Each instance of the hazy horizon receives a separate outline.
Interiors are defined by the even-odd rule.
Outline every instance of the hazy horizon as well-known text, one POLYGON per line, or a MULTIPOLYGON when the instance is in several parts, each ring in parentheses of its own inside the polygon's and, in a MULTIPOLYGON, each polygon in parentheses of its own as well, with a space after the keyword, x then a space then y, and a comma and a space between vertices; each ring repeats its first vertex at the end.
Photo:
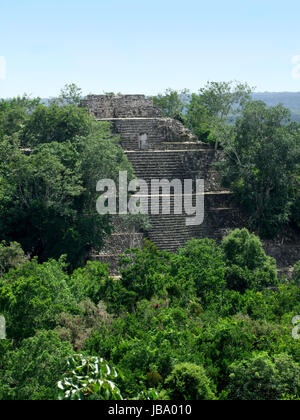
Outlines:
POLYGON ((0 50, 0 98, 13 97, 24 93, 45 98, 56 95, 65 84, 74 83, 83 89, 83 94, 108 92, 141 93, 152 96, 170 87, 177 90, 185 88, 195 92, 208 81, 221 81, 238 80, 256 88, 256 92, 300 92, 300 30, 298 22, 300 3, 293 0, 284 2, 267 0, 224 1, 214 0, 207 2, 196 0, 166 0, 162 1, 114 0, 54 0, 17 2, 13 1, 1 3, 0 50))

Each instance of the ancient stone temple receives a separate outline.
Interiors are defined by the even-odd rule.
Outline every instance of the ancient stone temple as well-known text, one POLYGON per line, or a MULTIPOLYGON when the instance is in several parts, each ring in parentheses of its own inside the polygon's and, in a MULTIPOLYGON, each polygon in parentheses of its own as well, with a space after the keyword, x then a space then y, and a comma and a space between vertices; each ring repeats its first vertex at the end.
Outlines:
MULTIPOLYGON (((151 228, 146 234, 116 227, 114 234, 108 238, 105 248, 96 258, 114 265, 120 253, 129 248, 140 246, 145 235, 162 250, 174 251, 191 238, 212 238, 219 240, 232 229, 244 225, 240 211, 233 203, 232 193, 221 188, 219 176, 216 169, 215 164, 220 158, 220 154, 207 144, 201 142, 179 121, 164 117, 159 108, 153 106, 152 100, 147 98, 143 95, 90 95, 82 102, 82 106, 87 107, 96 120, 110 121, 113 133, 120 137, 122 146, 134 169, 137 178, 145 179, 150 185, 150 180, 154 178, 171 180, 198 179, 204 179, 205 185, 204 203, 205 207, 204 219, 203 223, 197 226, 186 226, 186 214, 174 214, 171 207, 171 214, 149 214, 151 228)), ((273 248, 273 252, 278 253, 278 247, 273 248)))

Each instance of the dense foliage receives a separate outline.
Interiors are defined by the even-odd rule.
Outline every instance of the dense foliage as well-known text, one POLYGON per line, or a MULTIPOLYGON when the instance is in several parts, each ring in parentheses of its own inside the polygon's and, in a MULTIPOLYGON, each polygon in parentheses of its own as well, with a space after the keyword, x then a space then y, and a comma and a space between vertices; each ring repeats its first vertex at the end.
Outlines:
POLYGON ((121 278, 117 279, 110 278, 106 266, 96 262, 89 262, 86 266, 68 274, 63 260, 53 260, 40 264, 35 260, 25 262, 4 274, 0 280, 0 313, 5 316, 7 323, 7 339, 0 342, 0 398, 5 399, 271 399, 296 399, 300 397, 299 363, 300 359, 300 341, 293 338, 291 321, 300 311, 300 289, 297 284, 298 264, 295 271, 296 283, 277 279, 274 260, 266 256, 257 237, 244 230, 235 230, 219 246, 212 240, 192 240, 175 254, 160 251, 147 241, 142 249, 129 251, 121 260, 121 278))
POLYGON ((184 99, 187 94, 188 94, 188 90, 186 89, 179 92, 169 88, 165 92, 164 94, 159 94, 153 97, 153 104, 161 109, 165 117, 182 119, 185 106, 184 99))
MULTIPOLYGON (((81 93, 74 84, 65 88, 59 98, 46 104, 24 97, 0 102, 0 315, 6 318, 7 339, 0 340, 0 400, 42 399, 85 400, 102 399, 295 400, 300 399, 300 341, 294 332, 299 330, 300 300, 300 262, 295 266, 292 281, 278 277, 275 260, 266 255, 259 237, 245 229, 233 231, 219 244, 209 239, 192 239, 175 253, 163 252, 147 240, 141 249, 130 249, 120 259, 120 278, 111 277, 107 266, 95 261, 85 262, 91 248, 100 248, 111 227, 109 218, 96 214, 96 181, 107 176, 117 181, 119 169, 127 170, 130 178, 134 174, 107 123, 97 123, 78 105, 81 93)), ((299 222, 299 125, 290 123, 288 112, 282 107, 267 108, 263 103, 250 101, 247 84, 210 83, 187 102, 187 92, 169 91, 154 100, 163 109, 164 115, 181 119, 204 141, 212 142, 224 155, 223 178, 249 212, 251 225, 266 235, 274 235, 289 221, 299 222)))
POLYGON ((279 230, 293 218, 299 217, 295 207, 299 192, 299 182, 297 174, 300 157, 300 124, 291 123, 289 111, 281 106, 269 108, 262 102, 250 102, 244 109, 242 115, 237 121, 231 138, 224 143, 224 149, 226 158, 222 166, 224 182, 236 195, 250 217, 249 224, 253 227, 258 229, 264 236, 271 237, 277 234, 279 230))
POLYGON ((46 261, 50 258, 57 258, 66 253, 71 269, 84 263, 91 249, 102 247, 104 236, 111 231, 109 216, 101 216, 94 210, 97 198, 96 185, 100 179, 109 178, 118 182, 119 170, 127 171, 129 179, 133 177, 132 168, 118 143, 118 139, 112 137, 109 124, 95 122, 85 109, 78 107, 75 88, 71 85, 68 89, 63 90, 61 98, 45 106, 37 100, 30 100, 26 97, 0 102, 0 238, 9 241, 16 241, 21 244, 26 254, 39 257, 39 261, 46 261))

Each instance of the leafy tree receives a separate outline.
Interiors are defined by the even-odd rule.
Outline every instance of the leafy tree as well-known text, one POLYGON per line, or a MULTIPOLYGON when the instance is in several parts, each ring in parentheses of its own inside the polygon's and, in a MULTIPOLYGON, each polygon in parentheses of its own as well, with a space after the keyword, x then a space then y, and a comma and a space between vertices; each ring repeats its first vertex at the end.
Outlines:
POLYGON ((67 368, 66 361, 73 351, 70 343, 63 343, 54 332, 48 331, 42 331, 37 333, 34 337, 24 340, 18 348, 6 352, 4 358, 3 369, 0 376, 0 400, 53 400, 57 398, 56 383, 63 374, 67 368))
POLYGON ((127 170, 129 179, 133 177, 132 168, 124 154, 116 139, 111 137, 109 123, 95 125, 91 133, 87 136, 77 138, 76 142, 65 141, 62 143, 54 142, 38 145, 29 155, 22 153, 18 140, 4 139, 0 145, 0 210, 0 236, 8 241, 16 241, 20 242, 25 252, 39 257, 40 261, 45 261, 49 258, 58 258, 63 254, 68 254, 68 260, 72 268, 82 264, 92 248, 100 249, 102 245, 104 236, 111 231, 109 215, 101 216, 96 211, 96 202, 97 198, 96 187, 97 181, 104 178, 111 178, 118 182, 119 170, 127 170))
POLYGON ((224 185, 232 190, 241 204, 250 216, 249 224, 252 228, 256 228, 264 236, 271 237, 277 234, 283 225, 287 224, 291 218, 292 208, 295 198, 294 177, 300 155, 299 140, 299 128, 297 124, 289 122, 290 111, 281 106, 268 108, 263 102, 257 102, 251 101, 245 106, 242 116, 237 120, 234 130, 234 135, 228 138, 224 144, 225 158, 222 168, 224 185))
POLYGON ((62 106, 55 102, 47 106, 42 104, 38 105, 32 113, 27 116, 20 134, 20 138, 22 146, 27 147, 34 147, 42 143, 57 142, 74 141, 77 136, 84 136, 89 134, 93 121, 87 110, 77 106, 68 102, 62 106))
POLYGON ((248 400, 276 400, 281 399, 284 394, 299 396, 300 390, 300 369, 299 364, 294 362, 291 357, 286 354, 277 354, 271 357, 265 352, 253 354, 251 358, 247 360, 243 360, 232 364, 231 369, 229 391, 229 395, 231 399, 248 400))
POLYGON ((5 315, 7 324, 7 331, 8 337, 18 340, 32 336, 37 331, 43 329, 53 329, 56 325, 56 318, 59 313, 65 311, 76 311, 76 303, 67 285, 68 277, 64 269, 64 265, 63 260, 57 261, 52 260, 43 264, 39 264, 35 259, 15 269, 12 269, 0 279, 0 312, 5 315))
MULTIPOLYGON (((211 300, 215 300, 218 295, 222 294, 225 288, 225 263, 222 251, 213 240, 205 239, 198 240, 194 239, 188 241, 183 248, 179 249, 177 258, 174 258, 172 268, 172 276, 175 280, 175 284, 185 283, 185 287, 182 287, 181 293, 184 294, 188 290, 187 283, 192 283, 198 297, 202 299, 206 304, 211 300)), ((192 296, 192 292, 191 290, 190 296, 192 296)))
POLYGON ((96 261, 88 261, 85 267, 76 269, 70 277, 69 286, 73 294, 76 298, 77 302, 80 302, 85 299, 88 298, 96 304, 103 298, 102 291, 109 276, 108 266, 96 261))
POLYGON ((11 268, 15 268, 25 263, 27 259, 19 243, 14 242, 10 244, 7 244, 4 240, 0 245, 0 277, 11 268))
POLYGON ((258 292, 254 290, 247 290, 244 295, 241 306, 241 312, 248 314, 253 319, 260 319, 277 322, 283 322, 289 325, 293 317, 300 313, 300 288, 293 284, 287 283, 280 284, 274 289, 266 289, 262 292, 258 292))
MULTIPOLYGON (((219 318, 216 312, 214 318, 209 320, 202 318, 204 325, 199 335, 197 342, 198 351, 201 352, 204 358, 204 366, 209 375, 214 381, 218 387, 219 392, 224 390, 228 384, 229 370, 231 364, 237 361, 250 358, 253 351, 267 351, 271 353, 287 352, 296 360, 299 349, 292 337, 291 328, 288 324, 280 324, 262 319, 252 319, 249 315, 238 313, 230 317, 224 318, 219 318)), ((266 304, 265 311, 268 310, 266 304)))
POLYGON ((265 287, 277 285, 277 278, 276 263, 274 259, 266 255, 260 240, 255 234, 251 233, 245 228, 241 230, 237 229, 231 232, 222 242, 222 247, 224 251, 227 266, 226 273, 227 286, 231 289, 244 293, 246 289, 251 289, 260 290, 265 287))
POLYGON ((43 104, 39 98, 31 99, 26 95, 8 100, 0 99, 0 138, 18 133, 23 147, 31 147, 41 143, 53 141, 60 142, 73 139, 78 135, 84 135, 88 133, 93 121, 87 110, 78 107, 81 97, 81 90, 74 83, 66 86, 62 90, 59 98, 51 101, 47 104, 43 104))
POLYGON ((251 89, 248 84, 239 82, 229 81, 231 82, 208 82, 204 87, 199 90, 202 102, 212 116, 219 117, 221 121, 225 121, 230 115, 232 113, 244 105, 250 99, 251 89))
POLYGON ((127 256, 125 255, 120 261, 121 284, 126 289, 135 293, 138 300, 139 299, 149 299, 157 294, 164 295, 168 280, 169 265, 170 255, 166 252, 159 251, 157 247, 148 241, 145 241, 143 248, 129 251, 127 256))
POLYGON ((161 109, 166 117, 174 118, 178 118, 182 120, 183 116, 183 111, 185 107, 185 98, 189 91, 185 89, 181 91, 176 91, 169 88, 163 94, 159 94, 153 97, 153 104, 161 109))
POLYGON ((40 259, 45 261, 51 256, 58 258, 64 251, 68 252, 67 245, 72 238, 72 230, 76 213, 74 206, 75 197, 80 195, 83 189, 80 173, 78 173, 78 154, 74 146, 69 143, 55 144, 41 146, 28 156, 23 154, 19 149, 12 150, 9 161, 1 165, 2 179, 6 194, 1 203, 2 211, 0 218, 0 231, 2 236, 8 240, 16 240, 20 242, 25 251, 33 255, 39 255, 40 259), (59 244, 66 244, 59 249, 59 244))
POLYGON ((165 381, 164 387, 167 392, 167 398, 174 400, 211 400, 215 399, 213 391, 213 386, 206 373, 203 367, 190 363, 183 363, 175 366, 172 372, 165 381))
POLYGON ((0 99, 0 139, 6 136, 11 136, 19 132, 23 129, 24 123, 28 117, 36 108, 40 103, 40 98, 32 99, 25 95, 23 97, 19 97, 8 100, 0 99))
POLYGON ((210 114, 208 110, 202 101, 200 95, 193 93, 191 96, 190 102, 187 106, 187 110, 185 118, 185 122, 188 128, 197 136, 200 141, 207 142, 215 145, 216 139, 214 133, 211 127, 211 119, 210 114))
POLYGON ((96 305, 87 298, 78 304, 77 310, 78 314, 73 314, 69 312, 62 312, 57 315, 56 320, 57 326, 54 330, 63 341, 67 341, 71 343, 75 351, 81 351, 86 341, 92 334, 93 330, 98 328, 102 325, 110 325, 112 322, 112 316, 107 313, 105 302, 100 302, 96 305))
POLYGON ((72 83, 70 84, 66 84, 63 89, 62 89, 59 97, 59 101, 63 103, 61 104, 66 104, 79 105, 82 98, 82 91, 76 84, 72 83))
POLYGON ((248 85, 238 82, 208 82, 204 87, 200 89, 198 95, 193 94, 190 103, 187 107, 187 114, 186 118, 187 124, 192 131, 202 139, 207 135, 209 141, 215 140, 215 148, 217 149, 219 144, 223 144, 224 140, 231 135, 231 129, 228 123, 232 123, 236 117, 241 111, 245 105, 250 99, 251 89, 248 85))

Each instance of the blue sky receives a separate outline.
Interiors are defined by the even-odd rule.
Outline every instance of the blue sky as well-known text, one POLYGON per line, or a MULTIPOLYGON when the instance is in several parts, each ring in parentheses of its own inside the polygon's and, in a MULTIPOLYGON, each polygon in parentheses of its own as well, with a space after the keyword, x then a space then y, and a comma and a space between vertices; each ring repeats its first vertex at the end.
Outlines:
POLYGON ((66 83, 75 83, 82 88, 84 94, 106 91, 153 94, 163 91, 167 88, 198 90, 208 80, 237 80, 246 81, 252 86, 256 86, 258 91, 300 91, 300 2, 292 0, 226 0, 83 0, 2 0, 0 4, 0 97, 9 97, 25 93, 42 97, 55 96, 66 83))

